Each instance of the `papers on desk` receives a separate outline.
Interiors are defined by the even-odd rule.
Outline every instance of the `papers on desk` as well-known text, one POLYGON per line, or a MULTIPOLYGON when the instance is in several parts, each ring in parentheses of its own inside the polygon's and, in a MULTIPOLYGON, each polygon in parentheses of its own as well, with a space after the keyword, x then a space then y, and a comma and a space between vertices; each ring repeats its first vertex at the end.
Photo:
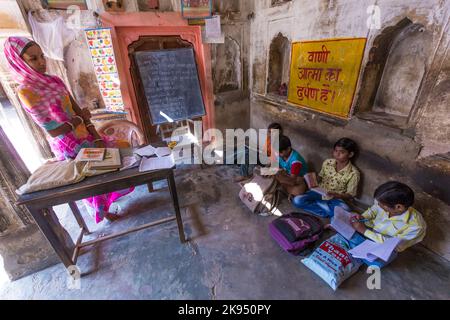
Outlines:
POLYGON ((149 157, 155 155, 157 149, 150 145, 147 146, 143 147, 144 148, 137 149, 134 153, 139 155, 140 156, 145 157, 149 157))
POLYGON ((156 154, 159 158, 167 156, 171 154, 172 152, 171 148, 165 147, 158 147, 156 148, 150 145, 147 146, 139 149, 134 152, 136 154, 143 157, 150 157, 156 154))
POLYGON ((370 240, 365 241, 353 249, 349 250, 349 253, 355 258, 359 258, 367 260, 372 262, 379 258, 384 261, 387 262, 391 256, 393 252, 401 240, 397 238, 389 238, 383 243, 377 243, 370 240))
POLYGON ((172 150, 170 148, 166 147, 157 147, 155 151, 156 154, 159 158, 167 156, 171 154, 172 152, 172 150))
POLYGON ((141 159, 139 156, 134 156, 127 156, 122 159, 123 165, 123 167, 119 170, 121 171, 137 167, 140 165, 141 159))
POLYGON ((173 156, 172 154, 167 156, 162 157, 144 158, 142 160, 139 169, 140 172, 152 171, 154 170, 169 169, 175 166, 175 161, 173 156))
POLYGON ((354 234, 355 233, 355 229, 353 227, 351 223, 352 214, 349 212, 340 207, 335 207, 334 212, 334 216, 331 222, 331 227, 348 240, 350 240, 354 234))

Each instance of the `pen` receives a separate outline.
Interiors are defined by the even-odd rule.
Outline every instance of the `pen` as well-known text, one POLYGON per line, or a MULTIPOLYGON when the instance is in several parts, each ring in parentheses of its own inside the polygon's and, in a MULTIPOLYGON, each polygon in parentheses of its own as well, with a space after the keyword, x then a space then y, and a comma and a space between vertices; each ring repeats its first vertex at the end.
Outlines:
POLYGON ((357 222, 362 223, 370 221, 368 220, 370 219, 359 219, 361 220, 356 219, 352 219, 351 222, 357 222))

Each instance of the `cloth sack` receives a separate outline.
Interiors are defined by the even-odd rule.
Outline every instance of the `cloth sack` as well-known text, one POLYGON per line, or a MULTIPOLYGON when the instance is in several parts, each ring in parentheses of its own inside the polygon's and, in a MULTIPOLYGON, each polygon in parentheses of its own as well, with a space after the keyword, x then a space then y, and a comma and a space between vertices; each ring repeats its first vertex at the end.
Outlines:
POLYGON ((84 170, 86 166, 87 162, 77 162, 73 160, 67 160, 63 161, 55 161, 46 163, 37 169, 29 178, 26 184, 20 187, 16 192, 19 194, 23 194, 60 187, 82 181, 86 177, 84 170))

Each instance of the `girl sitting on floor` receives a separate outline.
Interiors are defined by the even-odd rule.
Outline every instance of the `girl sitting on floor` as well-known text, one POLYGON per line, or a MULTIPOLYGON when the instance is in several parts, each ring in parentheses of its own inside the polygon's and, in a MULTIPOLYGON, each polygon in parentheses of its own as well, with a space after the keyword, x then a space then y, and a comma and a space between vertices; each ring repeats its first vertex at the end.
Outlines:
POLYGON ((319 174, 319 186, 327 191, 327 195, 323 196, 315 191, 309 190, 305 194, 296 196, 293 201, 294 206, 312 214, 322 217, 333 217, 335 206, 340 206, 346 210, 350 209, 344 200, 349 200, 356 196, 358 184, 360 179, 360 174, 357 168, 353 165, 351 161, 357 153, 357 144, 352 140, 348 138, 343 138, 335 143, 333 151, 333 159, 328 159, 324 161, 322 168, 319 174))

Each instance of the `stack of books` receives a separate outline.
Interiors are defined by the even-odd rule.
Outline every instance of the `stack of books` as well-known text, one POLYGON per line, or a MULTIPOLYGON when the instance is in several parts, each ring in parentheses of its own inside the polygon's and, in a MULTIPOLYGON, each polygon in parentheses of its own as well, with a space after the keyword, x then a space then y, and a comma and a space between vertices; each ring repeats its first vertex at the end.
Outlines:
POLYGON ((75 161, 87 161, 88 163, 89 169, 102 170, 107 170, 118 169, 122 166, 120 153, 119 149, 115 148, 84 148, 79 151, 75 161))

